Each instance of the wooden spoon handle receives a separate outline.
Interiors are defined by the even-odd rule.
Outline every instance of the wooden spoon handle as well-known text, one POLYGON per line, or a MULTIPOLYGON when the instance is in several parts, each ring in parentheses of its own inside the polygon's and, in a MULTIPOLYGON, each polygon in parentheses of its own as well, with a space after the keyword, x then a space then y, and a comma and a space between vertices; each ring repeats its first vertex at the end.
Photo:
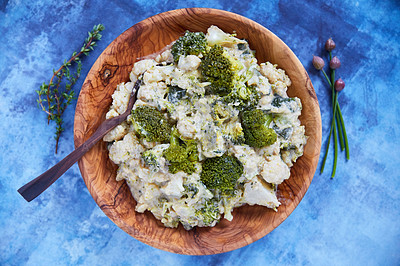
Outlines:
POLYGON ((23 196, 25 200, 29 202, 38 196, 57 180, 62 175, 76 162, 87 152, 112 129, 124 121, 130 113, 136 99, 138 90, 141 84, 141 80, 139 78, 135 83, 132 91, 130 101, 129 99, 127 110, 123 114, 104 121, 93 134, 93 135, 80 146, 51 168, 17 190, 23 196))
POLYGON ((120 119, 113 119, 107 120, 103 123, 100 126, 90 138, 80 146, 51 168, 17 190, 23 196, 25 200, 29 202, 35 198, 48 188, 51 185, 62 175, 89 150, 107 133, 114 127, 120 123, 121 117, 114 117, 120 119))

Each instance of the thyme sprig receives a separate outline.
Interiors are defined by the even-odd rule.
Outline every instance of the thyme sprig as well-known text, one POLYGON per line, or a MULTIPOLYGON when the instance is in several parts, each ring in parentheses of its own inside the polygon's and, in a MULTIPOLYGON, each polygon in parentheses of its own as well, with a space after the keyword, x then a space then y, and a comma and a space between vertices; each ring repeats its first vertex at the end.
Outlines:
POLYGON ((66 59, 57 71, 53 69, 53 75, 48 83, 43 83, 40 87, 40 89, 36 91, 39 97, 37 101, 40 108, 42 110, 47 114, 47 123, 53 120, 56 124, 55 141, 56 139, 55 154, 58 150, 58 145, 61 133, 64 131, 62 115, 67 107, 75 98, 75 93, 72 87, 77 81, 80 76, 82 68, 81 56, 89 56, 90 51, 92 51, 96 45, 96 41, 100 40, 102 36, 100 32, 104 30, 103 24, 98 24, 93 27, 92 31, 88 32, 88 36, 85 40, 84 43, 79 52, 74 51, 68 61, 66 59), (76 65, 75 72, 71 67, 75 64, 76 65))
POLYGON ((338 100, 338 95, 340 91, 344 89, 345 84, 341 78, 335 81, 335 70, 340 67, 341 63, 337 57, 332 57, 332 51, 336 46, 333 40, 331 38, 326 41, 325 48, 329 53, 329 60, 330 78, 326 73, 323 68, 325 64, 324 60, 320 57, 314 55, 312 63, 317 70, 321 70, 328 83, 332 93, 332 118, 328 140, 325 153, 322 164, 320 173, 322 174, 324 170, 329 150, 331 138, 333 135, 334 147, 334 158, 333 167, 331 175, 331 178, 335 177, 337 165, 338 151, 338 137, 341 151, 345 150, 346 160, 350 159, 348 142, 346 130, 344 121, 338 100))

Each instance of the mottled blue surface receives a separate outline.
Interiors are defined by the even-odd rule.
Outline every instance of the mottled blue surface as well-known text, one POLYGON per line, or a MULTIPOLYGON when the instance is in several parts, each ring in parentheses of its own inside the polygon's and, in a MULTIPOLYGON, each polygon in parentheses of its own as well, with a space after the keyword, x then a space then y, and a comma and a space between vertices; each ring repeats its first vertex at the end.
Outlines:
POLYGON ((400 63, 399 59, 400 5, 397 1, 329 1, 283 1, 204 0, 200 6, 197 1, 82 1, 1 1, 0 6, 0 196, 0 265, 72 265, 76 264, 97 265, 309 265, 400 265, 400 181, 399 177, 400 149, 400 63), (150 247, 129 236, 110 221, 94 202, 83 182, 77 164, 40 197, 28 204, 16 191, 19 187, 57 162, 73 150, 73 122, 75 102, 65 113, 66 129, 61 139, 59 155, 54 155, 53 126, 47 126, 45 114, 37 108, 35 91, 74 50, 80 48, 82 40, 94 24, 103 23, 106 28, 102 39, 95 50, 84 62, 82 77, 75 86, 77 94, 89 69, 103 49, 115 38, 132 25, 150 16, 172 9, 197 6, 217 8, 241 14, 267 27, 289 45, 309 72, 320 102, 323 126, 323 150, 326 144, 330 118, 330 94, 322 77, 311 65, 312 54, 321 55, 324 41, 332 36, 338 45, 335 54, 341 58, 342 66, 337 73, 346 81, 346 88, 339 98, 349 137, 352 158, 346 163, 342 152, 339 157, 337 177, 331 181, 328 174, 332 164, 332 155, 327 162, 327 172, 321 175, 317 172, 306 195, 294 212, 273 232, 253 244, 231 252, 210 256, 189 256, 173 254, 150 247))

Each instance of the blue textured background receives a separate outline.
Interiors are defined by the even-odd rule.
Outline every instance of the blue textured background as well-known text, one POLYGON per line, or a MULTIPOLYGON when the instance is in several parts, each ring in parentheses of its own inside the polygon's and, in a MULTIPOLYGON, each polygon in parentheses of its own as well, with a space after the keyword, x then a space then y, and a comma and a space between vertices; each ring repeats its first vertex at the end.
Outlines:
POLYGON ((0 0, 0 213, 0 265, 69 265, 74 264, 97 265, 195 265, 400 265, 400 182, 399 178, 400 122, 400 63, 399 59, 400 5, 397 1, 329 1, 283 1, 204 0, 200 6, 196 1, 83 1, 10 1, 0 0), (184 256, 161 251, 135 240, 112 223, 95 204, 83 182, 77 164, 35 201, 27 204, 17 192, 18 188, 53 165, 73 150, 73 122, 75 102, 64 114, 66 130, 61 138, 59 155, 54 155, 53 125, 46 126, 46 115, 37 108, 35 90, 52 76, 52 68, 56 68, 75 50, 81 47, 83 39, 94 24, 103 23, 106 28, 97 48, 84 62, 82 77, 75 86, 77 94, 89 69, 104 48, 121 33, 134 24, 150 16, 172 9, 197 6, 217 8, 241 14, 267 27, 289 45, 309 72, 320 103, 323 126, 323 150, 326 143, 331 113, 330 94, 322 77, 311 65, 312 54, 321 55, 326 38, 333 37, 338 47, 334 52, 343 62, 337 74, 346 81, 346 87, 339 97, 348 132, 352 158, 346 163, 343 153, 339 154, 337 178, 328 178, 332 163, 332 153, 328 160, 326 173, 319 175, 320 163, 309 190, 295 211, 273 232, 253 244, 231 252, 210 256, 184 256))

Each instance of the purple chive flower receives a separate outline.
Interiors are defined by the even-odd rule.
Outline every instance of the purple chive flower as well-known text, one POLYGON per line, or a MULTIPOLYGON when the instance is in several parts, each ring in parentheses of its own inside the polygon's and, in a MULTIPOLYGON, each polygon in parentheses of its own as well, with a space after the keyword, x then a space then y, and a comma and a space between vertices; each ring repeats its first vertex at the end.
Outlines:
POLYGON ((333 42, 332 38, 330 38, 326 41, 325 45, 325 49, 329 52, 330 52, 335 49, 336 45, 334 41, 333 42))
POLYGON ((336 91, 338 91, 338 92, 343 90, 345 86, 345 82, 340 78, 339 79, 335 81, 334 86, 336 91))
POLYGON ((325 64, 324 60, 321 57, 317 56, 314 55, 313 58, 312 63, 314 67, 318 70, 324 69, 322 68, 326 65, 325 64))
POLYGON ((332 69, 336 69, 340 67, 341 65, 341 63, 338 57, 334 56, 331 60, 329 64, 330 68, 332 69))

